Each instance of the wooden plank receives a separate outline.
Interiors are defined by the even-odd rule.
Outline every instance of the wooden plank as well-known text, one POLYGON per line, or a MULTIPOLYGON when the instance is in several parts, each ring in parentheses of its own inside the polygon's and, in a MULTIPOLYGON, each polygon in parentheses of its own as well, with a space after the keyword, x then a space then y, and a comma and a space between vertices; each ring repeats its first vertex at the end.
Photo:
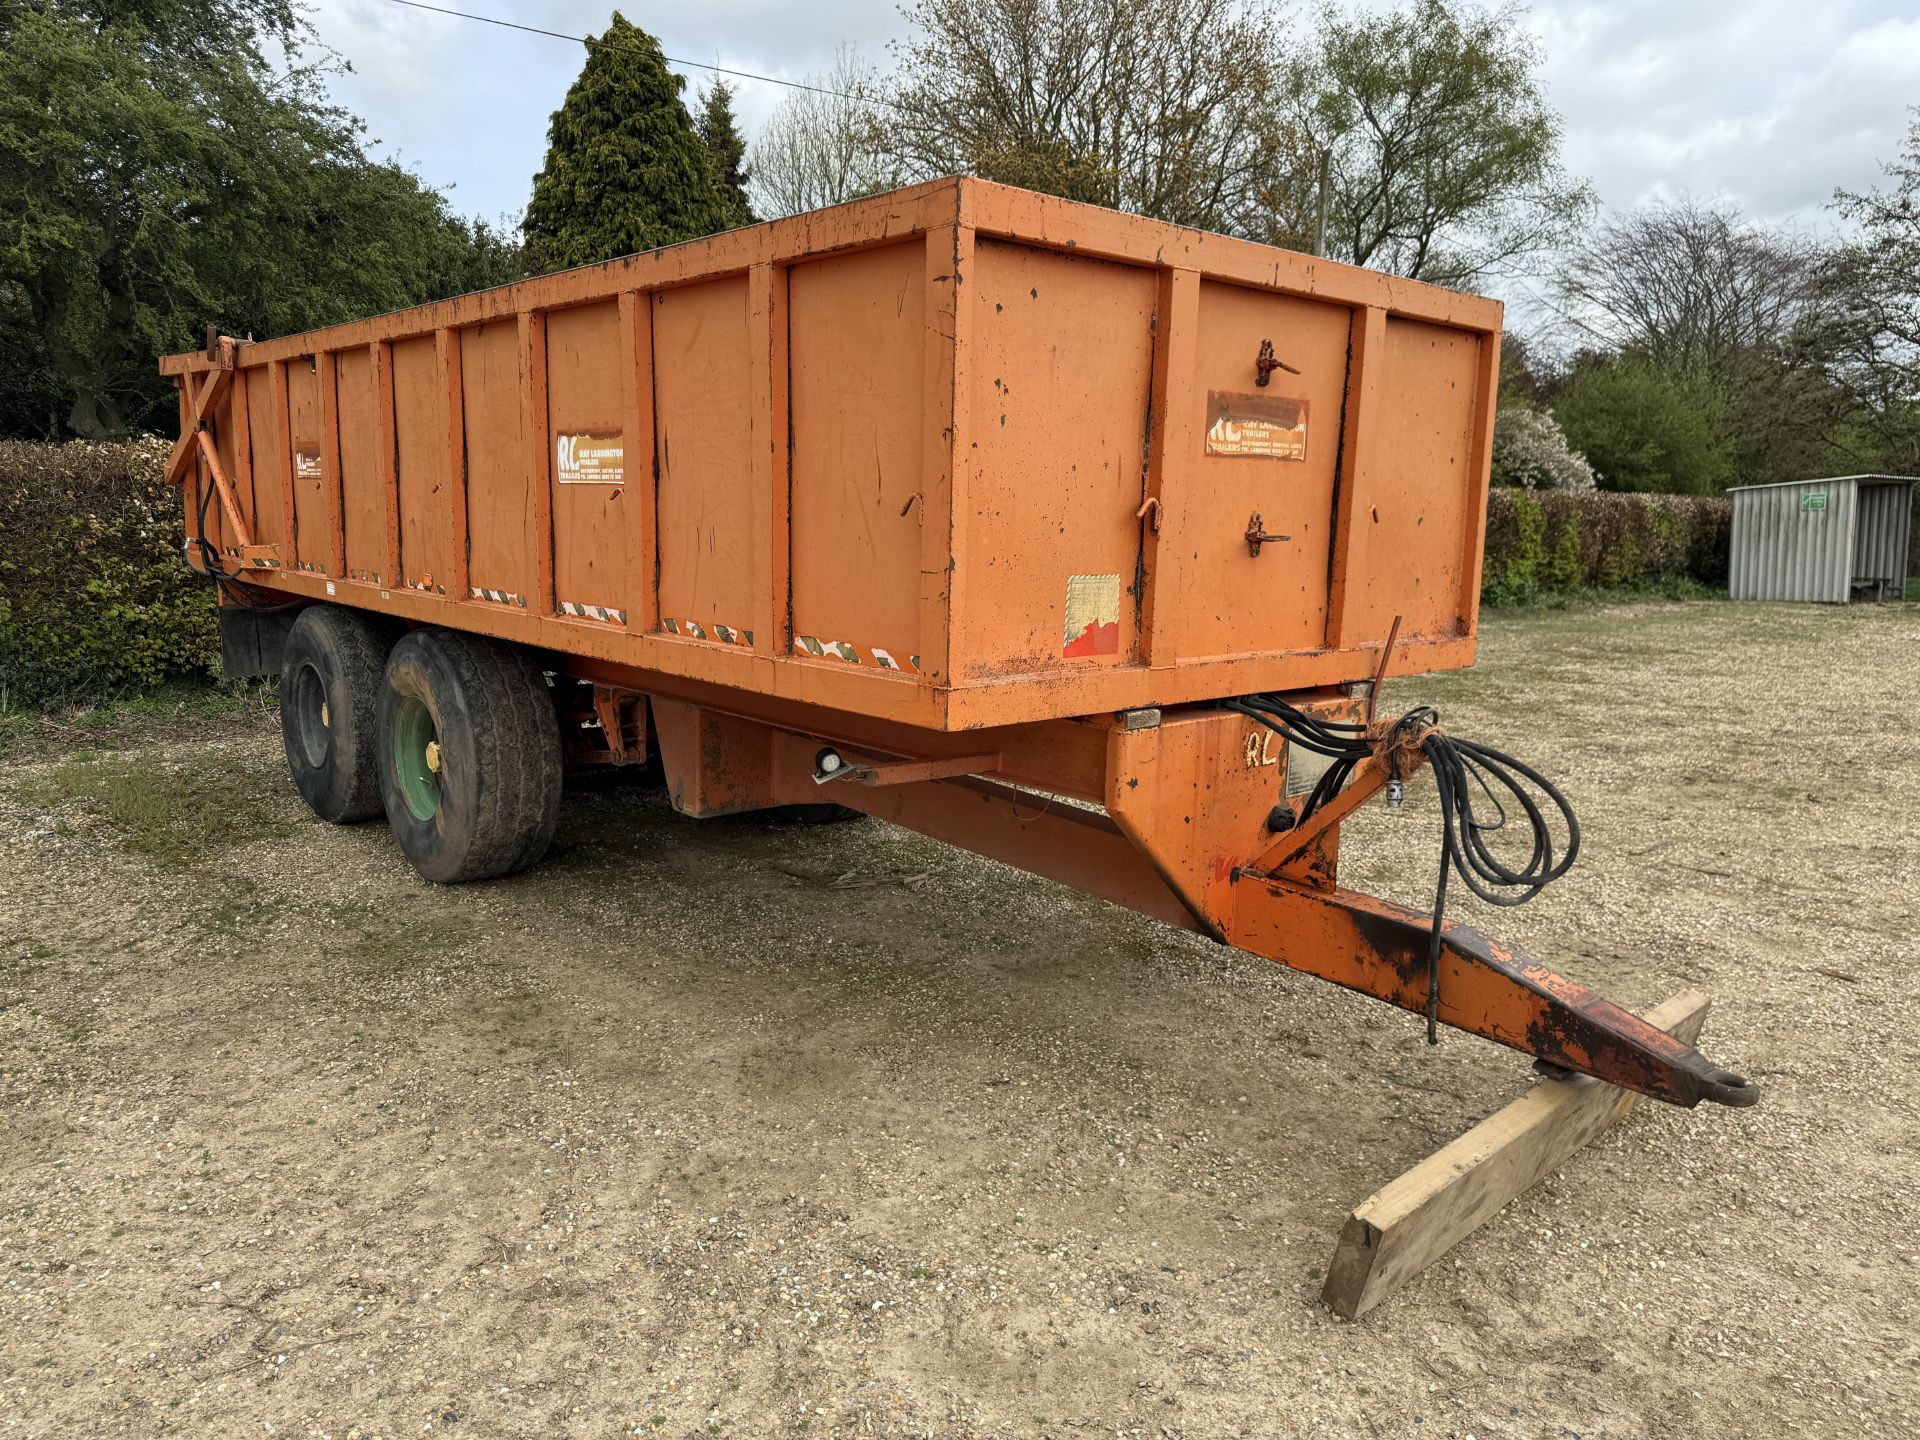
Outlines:
MULTIPOLYGON (((1543 1080, 1524 1096, 1476 1126, 1363 1201, 1344 1224, 1323 1290, 1323 1300, 1339 1315, 1354 1320, 1375 1307, 1634 1108, 1639 1096, 1584 1075, 1564 1080, 1543 1080)), ((1711 1002, 1705 993, 1686 990, 1646 1013, 1645 1020, 1691 1045, 1696 1043, 1711 1002)))

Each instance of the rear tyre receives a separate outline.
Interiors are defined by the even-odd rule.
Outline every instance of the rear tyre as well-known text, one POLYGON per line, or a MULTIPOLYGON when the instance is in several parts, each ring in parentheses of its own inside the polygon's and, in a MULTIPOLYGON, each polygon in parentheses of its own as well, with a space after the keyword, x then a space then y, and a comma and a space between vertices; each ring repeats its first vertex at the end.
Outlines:
POLYGON ((382 801, 377 762, 378 708, 386 659, 398 627, 366 614, 332 605, 313 605, 302 611, 291 626, 285 645, 280 686, 280 712, 286 756, 296 788, 316 815, 332 824, 367 820, 381 813, 382 801))
POLYGON ((525 651, 469 634, 421 628, 405 636, 388 658, 378 711, 379 782, 388 819, 407 859, 424 878, 440 883, 457 883, 501 877, 532 865, 546 852, 557 823, 563 776, 561 742, 552 696, 544 676, 525 651))

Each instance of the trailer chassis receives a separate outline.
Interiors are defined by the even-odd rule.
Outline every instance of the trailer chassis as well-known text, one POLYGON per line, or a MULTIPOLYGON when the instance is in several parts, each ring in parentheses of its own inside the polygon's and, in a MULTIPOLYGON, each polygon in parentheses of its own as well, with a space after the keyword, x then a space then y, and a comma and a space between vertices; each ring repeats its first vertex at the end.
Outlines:
MULTIPOLYGON (((1581 1073, 1677 1106, 1754 1104, 1757 1086, 1519 950, 1458 921, 1440 925, 1437 965, 1430 953, 1434 916, 1343 888, 1337 883, 1340 825, 1362 804, 1419 767, 1419 756, 1376 725, 1377 748, 1336 799, 1303 823, 1290 823, 1300 804, 1283 798, 1291 748, 1236 711, 1206 704, 968 732, 940 733, 733 692, 705 697, 627 689, 641 678, 568 656, 551 658, 593 686, 597 712, 628 715, 644 692, 650 717, 645 739, 657 750, 676 809, 700 818, 829 800, 1087 892, 1250 954, 1335 983, 1522 1052, 1556 1071, 1581 1073)), ((1325 689, 1290 696, 1293 703, 1331 719, 1356 719, 1369 709, 1361 695, 1325 689)), ((621 741, 629 759, 639 756, 629 725, 621 741)))

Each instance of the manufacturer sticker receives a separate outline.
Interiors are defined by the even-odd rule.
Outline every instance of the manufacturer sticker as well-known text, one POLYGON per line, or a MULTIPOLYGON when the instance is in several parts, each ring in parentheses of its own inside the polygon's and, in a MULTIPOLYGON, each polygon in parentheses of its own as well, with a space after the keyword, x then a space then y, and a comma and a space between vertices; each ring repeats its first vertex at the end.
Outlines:
POLYGON ((1205 450, 1208 455, 1305 461, 1307 457, 1308 401, 1274 394, 1209 391, 1205 450))
POLYGON ((618 433, 603 435, 573 433, 556 436, 556 480, 562 484, 597 484, 618 485, 624 482, 624 459, 623 436, 618 433))
POLYGON ((1119 631, 1121 576, 1116 573, 1100 575, 1072 575, 1067 581, 1063 656, 1070 658, 1117 654, 1119 649, 1119 631))
POLYGON ((1828 497, 1826 492, 1815 492, 1806 494, 1801 497, 1800 507, 1803 512, 1821 512, 1827 509, 1828 497))
POLYGON ((319 480, 323 477, 322 458, 319 452, 301 449, 295 451, 294 460, 295 476, 301 480, 319 480))

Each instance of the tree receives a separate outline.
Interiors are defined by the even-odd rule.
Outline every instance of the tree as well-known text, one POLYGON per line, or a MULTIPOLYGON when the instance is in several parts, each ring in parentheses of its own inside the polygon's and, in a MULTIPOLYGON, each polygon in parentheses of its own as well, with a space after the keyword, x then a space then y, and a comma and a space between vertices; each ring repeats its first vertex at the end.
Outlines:
POLYGON ((1640 358, 1585 356, 1575 366, 1553 411, 1569 447, 1583 453, 1595 472, 1599 488, 1612 491, 1718 493, 1735 479, 1731 448, 1708 402, 1640 358))
POLYGON ((1860 228, 1861 239, 1846 257, 1855 276, 1854 297, 1874 343, 1874 360, 1900 376, 1909 389, 1920 390, 1920 107, 1915 107, 1901 154, 1883 167, 1890 185, 1861 192, 1836 191, 1834 208, 1860 228))
POLYGON ((1736 472, 1750 483, 1804 477, 1847 462, 1836 441, 1856 404, 1830 376, 1838 341, 1830 250, 1804 234, 1759 225, 1731 205, 1683 200, 1655 203, 1599 220, 1567 253, 1554 287, 1563 327, 1581 342, 1640 360, 1696 399, 1721 426, 1736 472))
POLYGON ((1442 0, 1414 0, 1404 9, 1346 16, 1329 5, 1321 12, 1315 34, 1288 64, 1280 100, 1283 120, 1329 171, 1328 249, 1333 258, 1449 285, 1469 285, 1501 272, 1524 270, 1571 238, 1593 202, 1587 186, 1567 175, 1560 162, 1561 123, 1546 101, 1537 76, 1540 52, 1513 7, 1490 12, 1442 0))
POLYGON ((1823 252, 1809 237, 1752 224, 1731 204, 1684 200, 1654 203, 1599 219, 1568 251, 1556 280, 1559 311, 1566 324, 1588 342, 1616 351, 1634 351, 1669 375, 1726 380, 1755 353, 1780 347, 1816 312, 1821 296, 1823 252))
POLYGON ((751 152, 751 188, 757 210, 764 215, 781 216, 839 204, 897 185, 899 176, 881 143, 882 127, 875 113, 878 78, 850 47, 843 43, 829 72, 807 77, 808 89, 791 91, 764 123, 751 152))
POLYGON ((725 80, 716 79, 700 91, 700 105, 695 128, 708 159, 710 173, 724 203, 729 228, 752 224, 755 220, 748 193, 750 170, 746 163, 747 143, 739 131, 732 105, 734 90, 725 80))
POLYGON ((24 288, 12 281, 0 283, 0 438, 56 440, 66 432, 64 417, 75 399, 52 365, 35 324, 32 304, 24 288))
POLYGON ((727 204, 710 173, 708 158, 680 96, 685 81, 669 72, 658 42, 615 11, 604 34, 587 39, 588 59, 551 121, 545 165, 536 176, 523 230, 530 250, 547 270, 594 263, 714 233, 729 227, 727 204))
POLYGON ((1856 409, 1855 429, 1874 463, 1905 473, 1920 471, 1920 107, 1914 108, 1900 155, 1883 167, 1888 185, 1860 192, 1836 191, 1834 209, 1858 228, 1858 240, 1840 249, 1826 277, 1832 307, 1828 373, 1853 401, 1856 409))
POLYGON ((1288 188, 1299 162, 1271 122, 1282 33, 1273 7, 1264 0, 915 0, 902 11, 917 32, 898 50, 899 68, 885 120, 890 144, 903 174, 972 173, 1184 224, 1261 236, 1272 230, 1275 197, 1288 188))
POLYGON ((1532 490, 1592 491, 1597 487, 1594 469, 1584 456, 1570 449, 1563 430, 1551 414, 1522 401, 1503 401, 1497 409, 1492 454, 1492 481, 1497 484, 1532 490))
POLYGON ((1560 377, 1550 355, 1539 338, 1508 329, 1502 335, 1497 396, 1501 406, 1513 399, 1538 409, 1549 405, 1560 377))
POLYGON ((173 390, 155 371, 155 354, 197 347, 209 322, 235 334, 279 334, 436 298, 452 286, 497 282, 508 257, 409 173, 366 156, 360 122, 324 101, 324 69, 304 63, 298 11, 283 0, 49 0, 35 5, 0 4, 0 314, 23 329, 4 346, 1 428, 7 434, 45 435, 48 397, 57 394, 64 427, 93 439, 126 429, 167 429, 174 423, 173 390), (268 63, 269 48, 286 58, 283 72, 268 63))

